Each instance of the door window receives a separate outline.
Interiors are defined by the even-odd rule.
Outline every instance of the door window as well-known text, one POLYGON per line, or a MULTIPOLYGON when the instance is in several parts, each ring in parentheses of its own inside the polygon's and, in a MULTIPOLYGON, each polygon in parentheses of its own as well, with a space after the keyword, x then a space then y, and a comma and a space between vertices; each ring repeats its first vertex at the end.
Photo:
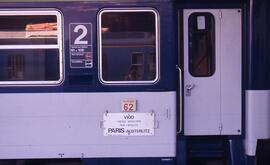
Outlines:
POLYGON ((197 77, 207 77, 213 75, 215 71, 215 25, 214 16, 210 13, 195 13, 191 14, 188 21, 189 27, 189 37, 188 35, 189 41, 189 71, 192 76, 197 77))

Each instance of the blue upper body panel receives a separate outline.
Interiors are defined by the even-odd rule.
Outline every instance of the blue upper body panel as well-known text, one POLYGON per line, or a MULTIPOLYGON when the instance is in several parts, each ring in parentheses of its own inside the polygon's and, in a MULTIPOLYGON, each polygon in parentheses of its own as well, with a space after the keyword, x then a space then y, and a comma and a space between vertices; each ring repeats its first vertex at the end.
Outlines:
POLYGON ((169 91, 176 90, 177 86, 177 72, 176 67, 177 63, 176 36, 175 26, 177 23, 175 22, 172 3, 168 2, 134 2, 130 3, 124 2, 48 2, 40 2, 36 3, 32 2, 16 3, 0 3, 0 9, 6 10, 13 9, 31 9, 50 8, 59 10, 62 14, 63 19, 64 59, 64 80, 62 84, 58 86, 0 86, 0 92, 6 93, 11 92, 67 92, 113 92, 136 91, 169 91), (148 84, 126 85, 122 84, 114 85, 102 84, 98 77, 99 68, 98 67, 98 44, 97 21, 98 12, 105 8, 128 8, 126 9, 143 8, 153 9, 158 12, 160 21, 160 78, 155 84, 148 84), (93 57, 93 68, 70 68, 70 30, 69 28, 72 23, 92 23, 93 57))
POLYGON ((270 48, 269 44, 270 34, 270 2, 267 0, 256 0, 251 3, 250 24, 250 32, 249 53, 247 61, 248 61, 248 74, 247 85, 248 89, 253 90, 269 90, 270 88, 270 48))

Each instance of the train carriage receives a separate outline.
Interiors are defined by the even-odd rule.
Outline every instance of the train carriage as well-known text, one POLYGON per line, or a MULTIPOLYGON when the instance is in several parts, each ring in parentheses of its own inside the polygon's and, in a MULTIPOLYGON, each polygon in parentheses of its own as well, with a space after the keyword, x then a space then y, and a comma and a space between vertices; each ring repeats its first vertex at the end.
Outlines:
POLYGON ((258 139, 269 139, 269 116, 268 65, 267 26, 268 10, 266 0, 251 1, 235 0, 226 1, 168 0, 88 0, 82 1, 62 0, 17 1, 0 2, 0 159, 55 159, 76 158, 83 159, 83 164, 145 164, 193 164, 206 163, 209 158, 229 165, 252 164, 255 155, 258 139))
POLYGON ((164 35, 174 31, 173 25, 161 29, 162 24, 169 25, 173 18, 173 12, 172 3, 168 1, 158 3, 149 1, 140 7, 135 3, 121 2, 115 6, 114 2, 87 1, 89 2, 40 2, 4 3, 0 12, 1 26, 1 91, 1 103, 4 107, 1 111, 1 158, 5 159, 24 158, 74 158, 89 157, 95 158, 118 157, 176 157, 176 85, 177 81, 176 74, 177 57, 175 55, 174 38, 164 35))

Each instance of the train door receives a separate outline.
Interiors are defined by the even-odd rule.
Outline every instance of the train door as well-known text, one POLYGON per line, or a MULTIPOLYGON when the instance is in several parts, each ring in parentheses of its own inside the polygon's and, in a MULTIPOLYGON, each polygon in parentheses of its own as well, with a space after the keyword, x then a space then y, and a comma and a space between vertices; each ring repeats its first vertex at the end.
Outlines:
POLYGON ((241 21, 241 10, 237 9, 185 9, 183 15, 183 23, 184 27, 183 31, 184 41, 184 123, 184 131, 185 135, 232 135, 241 134, 241 56, 242 52, 241 43, 242 38, 241 21))

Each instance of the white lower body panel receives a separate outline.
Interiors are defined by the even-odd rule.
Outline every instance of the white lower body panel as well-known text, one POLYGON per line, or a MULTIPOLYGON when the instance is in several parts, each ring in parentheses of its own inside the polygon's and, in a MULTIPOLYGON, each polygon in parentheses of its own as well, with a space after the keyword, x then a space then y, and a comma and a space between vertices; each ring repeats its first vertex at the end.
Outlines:
POLYGON ((122 93, 41 93, 19 94, 0 94, 0 103, 1 107, 0 112, 0 159, 39 158, 57 158, 61 157, 66 158, 97 157, 176 157, 176 92, 134 92, 126 93, 122 93), (121 113, 121 100, 129 98, 137 99, 137 113, 155 112, 155 120, 158 124, 155 129, 155 136, 104 136, 104 132, 102 127, 103 115, 107 111, 110 113, 121 113))
POLYGON ((254 91, 256 90, 249 90, 251 91, 246 91, 246 129, 245 144, 245 148, 246 154, 250 156, 254 156, 256 152, 257 140, 260 139, 265 139, 270 138, 270 90, 265 90, 259 91, 261 90, 254 91))

